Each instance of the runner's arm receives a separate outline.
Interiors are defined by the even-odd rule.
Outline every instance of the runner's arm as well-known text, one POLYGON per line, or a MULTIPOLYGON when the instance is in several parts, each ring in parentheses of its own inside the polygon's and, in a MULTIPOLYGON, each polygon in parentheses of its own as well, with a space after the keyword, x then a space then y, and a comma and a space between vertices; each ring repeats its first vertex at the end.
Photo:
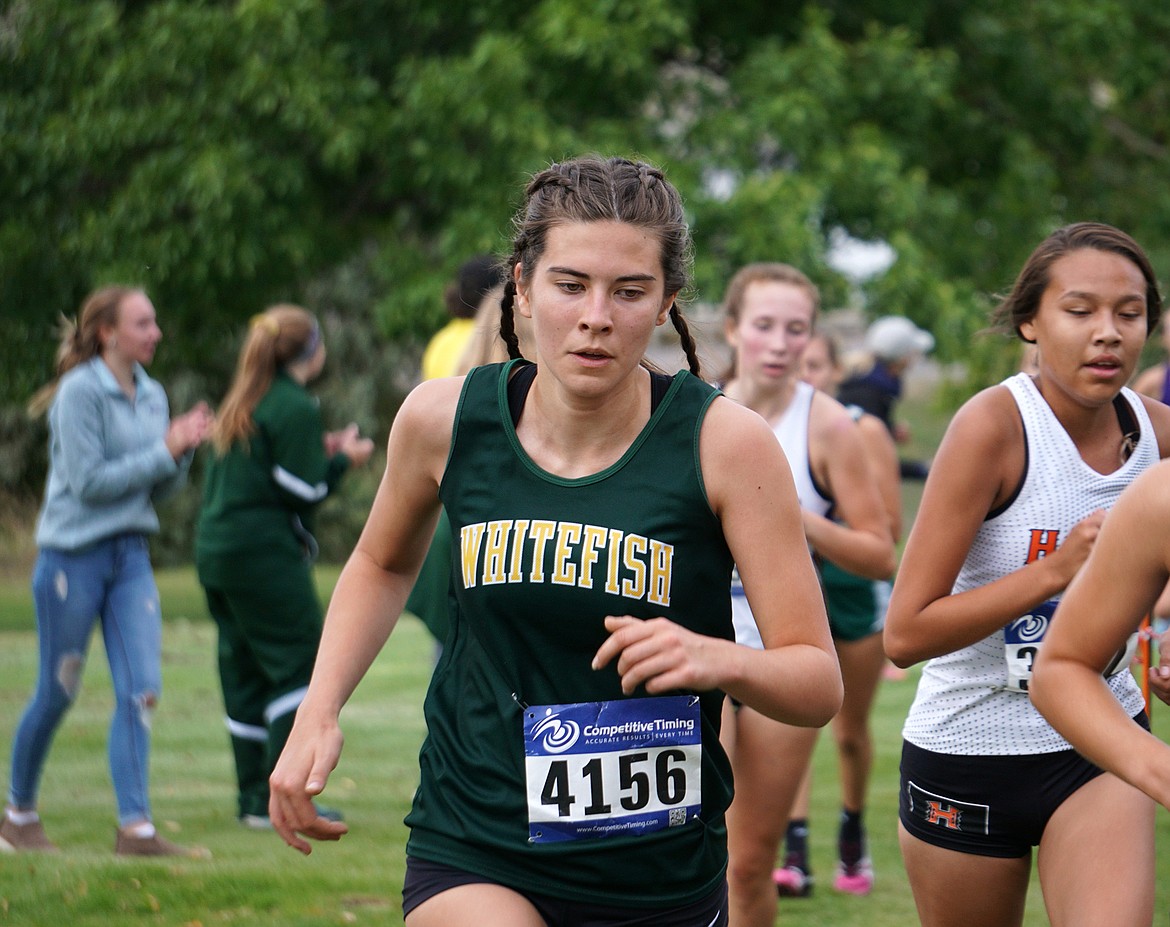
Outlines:
POLYGON ((1097 516, 1076 527, 1055 553, 1045 556, 993 582, 962 593, 952 594, 953 584, 986 515, 1014 492, 1024 472, 1024 435, 1016 407, 1006 387, 989 388, 968 401, 953 418, 941 444, 925 486, 922 501, 907 543, 889 605, 884 635, 887 655, 902 667, 976 643, 1065 589, 1095 537, 1097 516))
POLYGON ((1138 626, 1170 578, 1170 462, 1164 462, 1141 476, 1124 492, 1108 516, 1093 551, 1061 601, 1034 667, 1030 693, 1034 704, 1066 739, 1090 760, 1141 789, 1165 806, 1170 807, 1170 747, 1132 722, 1110 690, 1102 673, 1138 626))
POLYGON ((439 512, 438 487, 447 456, 456 405, 462 379, 431 380, 417 387, 401 406, 388 440, 387 466, 364 529, 339 578, 327 612, 317 659, 304 702, 299 707, 289 739, 271 777, 270 817, 284 841, 305 854, 311 850, 298 832, 319 839, 337 839, 346 828, 318 817, 310 799, 323 789, 340 755, 342 740, 338 719, 341 710, 393 630, 425 556, 439 512))

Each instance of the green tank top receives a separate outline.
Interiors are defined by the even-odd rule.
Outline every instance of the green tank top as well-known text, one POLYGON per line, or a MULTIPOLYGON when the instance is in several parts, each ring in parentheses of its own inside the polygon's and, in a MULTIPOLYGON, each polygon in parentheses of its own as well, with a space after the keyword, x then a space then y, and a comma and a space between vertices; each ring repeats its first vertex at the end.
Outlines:
POLYGON ((407 854, 474 872, 515 888, 566 899, 635 907, 667 907, 699 901, 723 879, 727 863, 724 814, 732 795, 730 766, 718 740, 723 692, 673 693, 676 701, 693 703, 701 738, 701 807, 682 824, 631 837, 618 826, 607 836, 540 842, 530 824, 530 803, 553 805, 573 799, 618 808, 645 800, 648 791, 671 792, 670 761, 639 765, 644 755, 636 753, 615 766, 576 782, 585 792, 573 795, 565 779, 533 780, 533 765, 526 766, 525 722, 539 707, 616 702, 615 712, 649 710, 654 703, 643 689, 624 697, 614 665, 593 671, 590 661, 607 635, 602 622, 607 615, 663 616, 701 634, 732 640, 729 588, 732 560, 718 520, 707 502, 699 465, 699 433, 704 414, 719 392, 687 372, 677 374, 643 430, 620 460, 600 473, 572 480, 553 476, 533 464, 516 437, 506 398, 509 375, 523 360, 473 369, 463 387, 440 495, 452 524, 451 630, 424 704, 429 733, 420 751, 421 783, 406 822, 411 829, 407 854))

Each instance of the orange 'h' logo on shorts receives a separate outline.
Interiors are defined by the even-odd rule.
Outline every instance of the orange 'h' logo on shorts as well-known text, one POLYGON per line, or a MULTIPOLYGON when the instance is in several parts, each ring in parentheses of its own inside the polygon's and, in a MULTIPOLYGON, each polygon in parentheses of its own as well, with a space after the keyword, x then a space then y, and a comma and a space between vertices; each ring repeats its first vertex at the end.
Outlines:
POLYGON ((948 829, 960 830, 961 810, 949 805, 945 806, 939 802, 927 800, 926 823, 940 825, 948 829))
POLYGON ((1028 564, 1032 563, 1044 556, 1054 553, 1058 545, 1059 529, 1031 529, 1029 547, 1026 562, 1028 564))

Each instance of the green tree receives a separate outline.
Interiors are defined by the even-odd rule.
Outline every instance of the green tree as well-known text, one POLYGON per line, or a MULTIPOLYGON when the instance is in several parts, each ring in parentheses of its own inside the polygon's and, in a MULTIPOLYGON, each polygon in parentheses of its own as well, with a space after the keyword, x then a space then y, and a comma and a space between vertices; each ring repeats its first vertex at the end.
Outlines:
POLYGON ((964 360, 979 383, 1001 376, 1017 358, 1000 340, 972 338, 986 323, 988 307, 1038 241, 1059 224, 1088 218, 1114 223, 1136 235, 1160 267, 1170 259, 1170 191, 1155 179, 1166 171, 1170 130, 1162 51, 1170 34, 1170 9, 1128 0, 1043 0, 1039 3, 864 2, 788 3, 768 13, 748 7, 725 15, 717 3, 694 5, 699 66, 722 80, 694 112, 693 128, 674 147, 680 158, 730 172, 737 181, 729 198, 694 197, 705 288, 727 277, 728 265, 770 253, 806 261, 833 301, 841 292, 821 260, 833 229, 893 245, 898 258, 888 272, 862 285, 860 296, 871 313, 902 312, 935 331, 941 358, 964 360))
POLYGON ((4 144, 0 196, 22 208, 7 211, 0 225, 0 297, 32 335, 43 335, 58 312, 73 308, 87 289, 108 279, 143 283, 155 297, 164 326, 189 350, 165 354, 183 360, 211 355, 230 323, 276 295, 293 295, 310 277, 343 258, 352 247, 346 227, 360 191, 375 118, 377 85, 348 69, 344 48, 329 41, 325 7, 305 0, 229 4, 48 2, 12 4, 5 20, 4 144))
POLYGON ((36 364, 25 361, 5 393, 14 398, 48 375, 50 330, 58 312, 69 311, 94 284, 113 279, 140 282, 150 290, 178 347, 160 357, 161 366, 206 362, 245 318, 271 299, 297 297, 310 282, 377 243, 378 311, 389 334, 423 334, 441 318, 441 285, 468 253, 498 246, 523 175, 555 156, 585 148, 637 147, 639 132, 627 113, 653 84, 659 59, 686 34, 664 0, 638 4, 598 3, 583 14, 572 3, 550 0, 533 7, 512 3, 323 2, 319 0, 245 0, 229 3, 19 1, 9 5, 0 28, 0 109, 5 143, 0 154, 0 199, 19 206, 0 217, 0 297, 36 364))
POLYGON ((501 247, 524 178, 552 159, 584 151, 646 156, 663 164, 688 199, 697 240, 699 296, 715 300, 732 269, 746 260, 782 258, 804 266, 824 288, 828 304, 859 299, 871 312, 905 312, 936 331, 942 357, 964 359, 985 380, 1011 355, 996 343, 973 342, 993 293, 1003 289, 1032 246, 1055 225, 1084 217, 1113 222, 1136 234, 1162 267, 1170 257, 1170 193, 1162 182, 1170 155, 1170 109, 1163 74, 1170 8, 1131 0, 1040 0, 1031 4, 864 0, 729 5, 708 0, 574 3, 569 0, 202 0, 11 0, 0 17, 0 266, 4 322, 2 399, 20 400, 49 373, 53 321, 94 285, 114 279, 142 282, 154 296, 170 339, 159 359, 160 376, 198 365, 222 382, 241 322, 271 299, 317 297, 329 311, 332 288, 317 283, 361 274, 369 310, 385 338, 420 340, 442 321, 441 288, 467 254, 501 247), (892 244, 898 257, 888 272, 855 288, 825 261, 834 234, 892 244))

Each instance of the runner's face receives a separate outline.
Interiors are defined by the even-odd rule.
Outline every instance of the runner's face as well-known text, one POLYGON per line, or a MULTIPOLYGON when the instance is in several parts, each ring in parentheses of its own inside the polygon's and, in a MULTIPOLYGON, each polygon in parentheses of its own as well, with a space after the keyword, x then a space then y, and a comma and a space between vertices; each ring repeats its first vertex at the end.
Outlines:
POLYGON ((570 222, 549 229, 544 250, 529 279, 522 279, 519 264, 514 270, 517 288, 516 308, 520 315, 531 319, 538 363, 572 389, 591 394, 606 392, 625 378, 644 356, 655 326, 665 323, 674 295, 664 293, 660 240, 651 232, 629 224, 613 221, 570 222))
POLYGON ((152 303, 144 293, 135 291, 126 295, 118 306, 115 325, 103 329, 103 353, 128 363, 150 364, 162 335, 156 320, 156 314, 152 303))
POLYGON ((1050 268, 1050 280, 1034 317, 1020 326, 1021 335, 1039 345, 1039 380, 1058 387, 1087 405, 1111 401, 1133 374, 1147 335, 1146 281, 1137 265, 1118 254, 1092 249, 1078 249, 1056 260, 1050 268))
POLYGON ((735 352, 737 377, 764 383, 780 383, 798 376, 801 357, 811 337, 814 318, 814 306, 808 291, 797 285, 783 281, 765 280, 750 283, 744 291, 738 320, 728 320, 726 337, 735 352))
POLYGON ((801 379, 813 386, 814 388, 830 394, 834 393, 837 383, 836 369, 832 363, 827 345, 823 337, 814 337, 807 345, 801 357, 800 373, 801 379))

